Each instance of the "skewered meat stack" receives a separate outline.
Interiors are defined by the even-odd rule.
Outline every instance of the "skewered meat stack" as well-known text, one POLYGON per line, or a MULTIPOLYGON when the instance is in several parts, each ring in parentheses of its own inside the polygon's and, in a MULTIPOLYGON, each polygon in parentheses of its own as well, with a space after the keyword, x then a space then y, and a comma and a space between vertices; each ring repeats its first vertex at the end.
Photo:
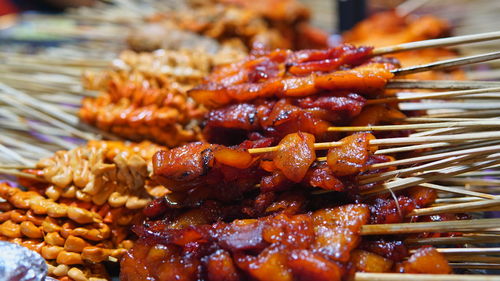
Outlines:
POLYGON ((170 147, 199 139, 200 130, 198 125, 205 112, 204 108, 192 101, 186 94, 186 90, 200 82, 204 76, 208 74, 212 67, 219 63, 226 63, 233 53, 221 52, 215 55, 210 55, 203 52, 193 51, 165 51, 161 50, 154 53, 135 53, 127 50, 121 54, 120 59, 115 61, 115 69, 101 73, 87 73, 85 77, 85 84, 88 89, 103 91, 97 98, 88 97, 83 100, 79 115, 84 122, 91 124, 102 130, 133 140, 152 140, 170 147))
POLYGON ((313 185, 331 191, 349 191, 356 194, 355 181, 349 187, 343 188, 349 181, 349 176, 361 174, 373 156, 367 141, 374 138, 369 134, 361 133, 344 138, 340 146, 329 151, 326 165, 315 162, 314 136, 301 132, 286 136, 272 155, 254 157, 244 150, 202 143, 196 143, 173 149, 167 152, 161 151, 154 156, 155 175, 159 181, 172 189, 173 193, 152 202, 144 211, 148 219, 134 229, 141 239, 122 261, 121 279, 126 280, 168 280, 174 276, 187 280, 277 280, 340 280, 352 275, 354 271, 426 273, 450 273, 451 269, 443 256, 431 248, 418 250, 407 262, 402 259, 408 256, 408 251, 401 241, 388 239, 361 241, 360 226, 369 223, 394 223, 427 218, 407 217, 414 209, 432 203, 436 196, 435 191, 423 188, 410 189, 400 193, 396 199, 384 196, 369 200, 364 204, 342 205, 352 201, 348 193, 311 194, 313 185), (263 175, 258 191, 254 187, 259 174, 263 175))
POLYGON ((288 133, 300 131, 313 134, 318 140, 332 140, 332 134, 328 132, 328 127, 334 125, 368 125, 405 117, 399 111, 389 106, 374 105, 365 107, 367 100, 382 96, 384 86, 393 75, 390 71, 397 67, 397 61, 379 57, 372 58, 372 47, 356 47, 349 45, 341 45, 327 50, 306 50, 293 52, 285 50, 279 50, 268 52, 256 52, 241 62, 217 68, 208 76, 204 83, 189 91, 189 95, 197 102, 211 109, 205 124, 204 133, 205 139, 212 142, 227 144, 237 144, 245 139, 270 138, 273 145, 288 133))
MULTIPOLYGON (((356 178, 393 169, 390 165, 392 158, 375 154, 375 137, 368 133, 358 133, 345 137, 334 145, 314 143, 324 137, 331 123, 321 127, 312 122, 300 122, 319 115, 300 115, 294 119, 289 117, 304 108, 288 108, 274 115, 267 127, 261 125, 273 114, 257 106, 268 104, 296 105, 304 98, 319 107, 321 98, 333 98, 338 105, 346 100, 339 99, 354 92, 367 103, 383 95, 384 87, 397 64, 392 60, 371 57, 371 48, 342 47, 319 51, 278 51, 253 54, 245 61, 216 69, 204 83, 189 92, 193 98, 211 109, 205 129, 233 129, 205 135, 210 141, 213 136, 224 135, 224 141, 236 146, 229 147, 219 144, 195 143, 156 153, 154 159, 154 178, 174 192, 154 201, 143 212, 148 218, 134 229, 140 239, 122 261, 121 278, 125 280, 168 280, 174 276, 187 280, 345 280, 356 271, 451 274, 451 269, 444 257, 431 247, 418 249, 410 256, 400 237, 385 237, 361 238, 363 225, 439 220, 444 221, 460 220, 467 217, 455 215, 415 216, 413 211, 433 204, 437 191, 423 187, 411 187, 391 194, 380 194, 370 197, 359 196, 374 186, 376 181, 360 184, 356 178), (315 151, 327 148, 326 159, 318 159, 315 151), (384 170, 372 169, 380 163, 389 163, 384 170), (243 134, 235 135, 234 130, 243 129, 243 134)), ((361 103, 359 110, 348 119, 337 119, 352 125, 358 115, 366 126, 401 118, 401 113, 387 116, 394 108, 369 109, 363 112, 361 103)), ((450 235, 426 233, 431 236, 450 235)))

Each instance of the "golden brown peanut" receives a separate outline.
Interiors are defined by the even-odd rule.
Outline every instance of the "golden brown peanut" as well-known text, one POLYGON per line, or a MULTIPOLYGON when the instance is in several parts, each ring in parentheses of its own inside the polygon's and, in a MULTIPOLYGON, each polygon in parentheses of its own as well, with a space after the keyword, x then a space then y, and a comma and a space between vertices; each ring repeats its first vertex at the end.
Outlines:
POLYGON ((55 186, 51 185, 46 189, 45 194, 47 197, 55 201, 59 199, 61 195, 61 193, 55 186))
POLYGON ((69 252, 62 250, 58 255, 56 261, 57 263, 61 264, 72 265, 79 264, 83 264, 83 262, 80 254, 79 253, 69 252))
POLYGON ((54 202, 47 200, 48 201, 47 206, 48 207, 47 211, 47 215, 48 215, 55 218, 63 217, 67 216, 67 211, 68 207, 66 205, 62 204, 58 204, 54 202))
POLYGON ((77 190, 76 193, 76 198, 79 200, 86 202, 91 202, 92 200, 92 196, 80 190, 77 190))
POLYGON ((25 221, 20 224, 20 229, 22 234, 30 238, 42 238, 43 236, 43 234, 39 227, 38 227, 30 221, 25 221))
POLYGON ((56 259, 61 251, 63 251, 63 248, 58 246, 51 245, 47 245, 41 248, 41 253, 40 253, 44 258, 49 260, 56 259))
POLYGON ((10 220, 8 220, 6 221, 0 225, 0 234, 1 234, 10 238, 18 238, 22 236, 20 226, 10 220))
POLYGON ((55 275, 54 272, 54 271, 56 267, 53 265, 47 263, 47 275, 55 275))
POLYGON ((81 258, 84 260, 95 263, 100 263, 98 262, 106 261, 110 255, 110 254, 109 250, 97 247, 91 246, 84 248, 81 254, 81 258))
POLYGON ((68 273, 69 268, 68 266, 63 264, 60 264, 56 266, 53 271, 53 275, 57 276, 58 277, 66 276, 68 273))
POLYGON ((139 199, 138 197, 134 196, 130 196, 127 201, 125 206, 129 209, 137 209, 144 208, 149 202, 149 200, 147 199, 139 199))
POLYGON ((68 217, 76 222, 81 224, 85 224, 94 222, 94 218, 93 213, 89 211, 82 208, 72 206, 67 208, 67 213, 68 217))
POLYGON ((31 210, 28 210, 25 215, 27 220, 32 222, 33 223, 37 226, 41 226, 43 222, 46 217, 42 216, 38 216, 34 214, 33 213, 31 210))
POLYGON ((21 210, 14 210, 8 213, 10 213, 10 220, 11 220, 16 223, 20 223, 26 220, 27 220, 26 216, 23 214, 21 210))
POLYGON ((47 217, 46 217, 44 221, 42 223, 42 228, 45 233, 59 232, 61 229, 61 228, 53 218, 47 217))
POLYGON ((118 192, 115 192, 111 193, 108 199, 108 202, 111 207, 117 208, 122 206, 126 204, 128 197, 127 195, 123 195, 118 192))
POLYGON ((85 239, 93 241, 101 241, 109 238, 111 234, 111 230, 110 230, 109 226, 103 223, 98 223, 93 225, 93 226, 97 226, 99 228, 81 227, 75 228, 71 233, 71 235, 82 237, 85 239))
POLYGON ((67 237, 67 238, 64 245, 64 249, 67 251, 81 253, 85 247, 89 245, 86 241, 81 238, 74 236, 71 235, 67 237))
POLYGON ((64 242, 65 242, 64 238, 58 233, 57 232, 53 232, 45 235, 44 240, 47 244, 58 246, 64 246, 64 242))
POLYGON ((77 281, 88 281, 88 279, 85 275, 80 269, 73 267, 68 272, 68 276, 74 280, 77 281))
POLYGON ((61 195, 64 198, 75 198, 77 189, 75 186, 70 186, 70 187, 63 189, 61 195))
MULTIPOLYGON (((71 221, 66 221, 61 227, 60 233, 62 237, 66 238, 70 235, 76 235, 71 233, 73 233, 75 228, 77 227, 75 223, 71 221)), ((77 234, 76 236, 78 236, 77 234)))

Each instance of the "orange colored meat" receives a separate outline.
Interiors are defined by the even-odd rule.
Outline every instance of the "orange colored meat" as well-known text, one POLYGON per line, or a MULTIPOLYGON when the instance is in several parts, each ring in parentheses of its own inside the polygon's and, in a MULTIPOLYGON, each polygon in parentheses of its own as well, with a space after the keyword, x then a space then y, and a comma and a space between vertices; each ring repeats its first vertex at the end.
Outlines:
POLYGON ((254 53, 246 59, 240 62, 217 68, 206 79, 205 83, 189 91, 189 95, 198 102, 208 107, 215 108, 234 103, 251 101, 259 98, 282 97, 304 97, 320 93, 321 91, 350 90, 362 93, 371 93, 380 91, 393 75, 390 71, 396 66, 387 60, 370 60, 371 48, 363 47, 356 48, 349 45, 341 45, 341 46, 324 50, 304 50, 295 52, 280 50, 269 52, 254 53))
POLYGON ((449 274, 453 272, 445 257, 441 254, 434 248, 430 247, 425 247, 417 250, 408 260, 403 262, 397 266, 400 272, 409 273, 415 273, 438 274, 449 274))
POLYGON ((278 150, 274 156, 274 164, 287 178, 294 182, 299 182, 303 179, 312 163, 315 161, 316 157, 314 146, 315 139, 313 135, 305 133, 299 132, 294 134, 290 134, 281 140, 278 146, 278 150))
POLYGON ((361 250, 354 250, 351 254, 351 261, 354 265, 356 267, 356 271, 365 272, 372 272, 377 273, 390 272, 393 265, 392 261, 385 258, 376 254, 367 251, 361 250))
POLYGON ((291 281, 296 280, 326 280, 339 281, 348 277, 350 265, 350 252, 358 245, 361 226, 368 221, 369 211, 366 205, 355 204, 334 208, 322 209, 313 214, 291 215, 282 214, 256 219, 237 220, 230 223, 217 223, 210 225, 199 225, 173 230, 161 221, 151 221, 136 228, 140 239, 134 247, 121 261, 121 280, 173 280, 175 275, 175 280, 273 280, 291 281))
POLYGON ((366 164, 369 158, 370 152, 374 148, 370 148, 369 141, 375 139, 375 137, 368 133, 356 133, 341 140, 342 144, 341 146, 332 148, 328 151, 327 160, 328 164, 334 175, 343 176, 351 175, 364 170, 366 164))

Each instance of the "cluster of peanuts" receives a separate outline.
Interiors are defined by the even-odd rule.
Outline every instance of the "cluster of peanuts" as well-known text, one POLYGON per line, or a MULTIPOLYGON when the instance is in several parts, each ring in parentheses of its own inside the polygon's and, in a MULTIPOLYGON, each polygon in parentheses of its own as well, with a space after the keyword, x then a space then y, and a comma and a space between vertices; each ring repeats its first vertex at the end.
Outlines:
POLYGON ((128 228, 135 216, 123 207, 119 212, 120 220, 111 221, 105 216, 109 216, 109 208, 100 208, 98 212, 80 207, 76 203, 70 204, 58 203, 34 191, 23 191, 4 183, 0 183, 0 195, 5 201, 0 203, 0 240, 16 243, 37 252, 47 261, 49 275, 60 280, 92 281, 109 280, 102 262, 107 261, 117 261, 134 243, 128 239, 128 228))
POLYGON ((49 184, 43 191, 47 197, 55 201, 66 198, 72 198, 85 202, 89 202, 99 206, 107 203, 113 208, 125 207, 129 209, 140 209, 147 205, 152 196, 159 196, 164 195, 165 189, 159 191, 157 186, 149 179, 152 171, 151 162, 152 155, 162 147, 147 142, 136 145, 127 145, 121 142, 99 141, 94 141, 87 144, 68 151, 58 151, 52 157, 40 160, 36 167, 42 170, 42 175, 49 184), (154 194, 148 194, 149 189, 154 194))
POLYGON ((82 120, 103 130, 125 138, 137 141, 144 140, 153 140, 171 147, 188 142, 198 140, 200 136, 200 130, 198 124, 206 112, 204 108, 198 105, 186 95, 186 91, 200 82, 209 72, 212 67, 211 57, 205 53, 190 51, 160 51, 153 53, 135 53, 131 51, 126 51, 121 54, 120 59, 115 61, 115 69, 96 74, 88 73, 84 76, 84 83, 87 88, 102 91, 98 97, 88 97, 83 99, 79 115, 82 120))
POLYGON ((135 76, 141 75, 145 78, 154 78, 160 81, 166 81, 170 79, 178 84, 183 88, 185 87, 190 88, 201 82, 203 78, 208 74, 213 66, 212 55, 205 52, 190 50, 181 50, 177 51, 171 50, 158 50, 154 52, 136 52, 129 50, 125 50, 120 54, 118 59, 114 60, 112 66, 112 70, 104 71, 99 73, 89 72, 84 73, 83 82, 85 87, 92 90, 99 90, 103 91, 107 90, 111 81, 116 80, 123 82, 135 76))

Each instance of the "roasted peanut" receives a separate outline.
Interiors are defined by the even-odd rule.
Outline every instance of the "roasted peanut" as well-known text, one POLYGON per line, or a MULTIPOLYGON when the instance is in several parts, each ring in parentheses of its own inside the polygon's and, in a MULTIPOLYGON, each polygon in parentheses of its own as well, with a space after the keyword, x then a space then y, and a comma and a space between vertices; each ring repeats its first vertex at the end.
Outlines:
POLYGON ((60 264, 72 265, 79 264, 83 264, 83 262, 80 254, 79 253, 69 252, 63 250, 59 252, 59 253, 57 256, 56 262, 60 264))
POLYGON ((117 192, 112 192, 114 193, 111 193, 108 199, 108 201, 109 205, 115 208, 120 207, 126 204, 128 197, 127 195, 123 195, 117 192))
POLYGON ((127 201, 125 206, 129 209, 139 209, 145 207, 149 202, 149 200, 147 199, 140 199, 136 196, 130 196, 127 201))
POLYGON ((64 198, 75 198, 77 189, 75 186, 69 186, 71 187, 64 188, 62 191, 61 196, 64 198))
POLYGON ((57 276, 59 277, 68 275, 68 273, 69 267, 67 265, 63 264, 60 264, 56 266, 53 271, 53 275, 57 276))
POLYGON ((63 251, 63 248, 58 246, 50 245, 46 245, 41 248, 41 253, 40 253, 44 258, 49 260, 56 259, 61 251, 63 251))
POLYGON ((54 265, 50 264, 47 263, 47 274, 50 275, 55 275, 54 272, 54 271, 56 267, 54 265))
POLYGON ((68 207, 66 205, 62 204, 58 204, 54 202, 50 201, 48 202, 51 202, 47 204, 48 209, 47 210, 47 214, 51 217, 60 218, 58 217, 63 217, 67 216, 67 211, 68 207))
POLYGON ((45 233, 59 232, 61 229, 61 228, 57 223, 55 219, 48 217, 46 217, 44 221, 42 223, 42 228, 45 233))
POLYGON ((46 189, 45 194, 47 197, 55 201, 59 199, 61 195, 61 193, 59 189, 52 185, 46 189))
POLYGON ((88 279, 85 275, 80 269, 73 267, 68 272, 68 276, 76 281, 88 281, 88 279))
POLYGON ((83 250, 81 254, 82 259, 88 261, 95 263, 98 263, 107 260, 110 254, 108 250, 106 249, 100 248, 98 247, 90 246, 83 249, 83 250))
POLYGON ((1 234, 10 238, 18 238, 22 236, 21 231, 21 229, 19 225, 15 223, 10 220, 8 220, 6 221, 0 225, 0 234, 1 234))
POLYGON ((78 252, 78 253, 82 252, 85 247, 89 245, 86 241, 81 238, 74 236, 71 235, 67 237, 67 238, 64 245, 64 249, 67 251, 74 252, 78 252))
POLYGON ((76 222, 81 224, 85 224, 94 222, 94 217, 93 213, 89 211, 82 208, 72 206, 67 209, 67 213, 68 217, 76 222))
POLYGON ((20 229, 22 234, 30 238, 42 238, 43 236, 43 234, 39 227, 38 227, 30 221, 25 221, 20 224, 20 229))
POLYGON ((86 202, 91 202, 93 198, 92 197, 92 196, 80 190, 77 190, 76 193, 76 198, 79 200, 86 202))
POLYGON ((56 232, 52 232, 45 235, 44 240, 47 244, 58 246, 64 246, 64 244, 65 240, 62 238, 60 234, 56 232))

